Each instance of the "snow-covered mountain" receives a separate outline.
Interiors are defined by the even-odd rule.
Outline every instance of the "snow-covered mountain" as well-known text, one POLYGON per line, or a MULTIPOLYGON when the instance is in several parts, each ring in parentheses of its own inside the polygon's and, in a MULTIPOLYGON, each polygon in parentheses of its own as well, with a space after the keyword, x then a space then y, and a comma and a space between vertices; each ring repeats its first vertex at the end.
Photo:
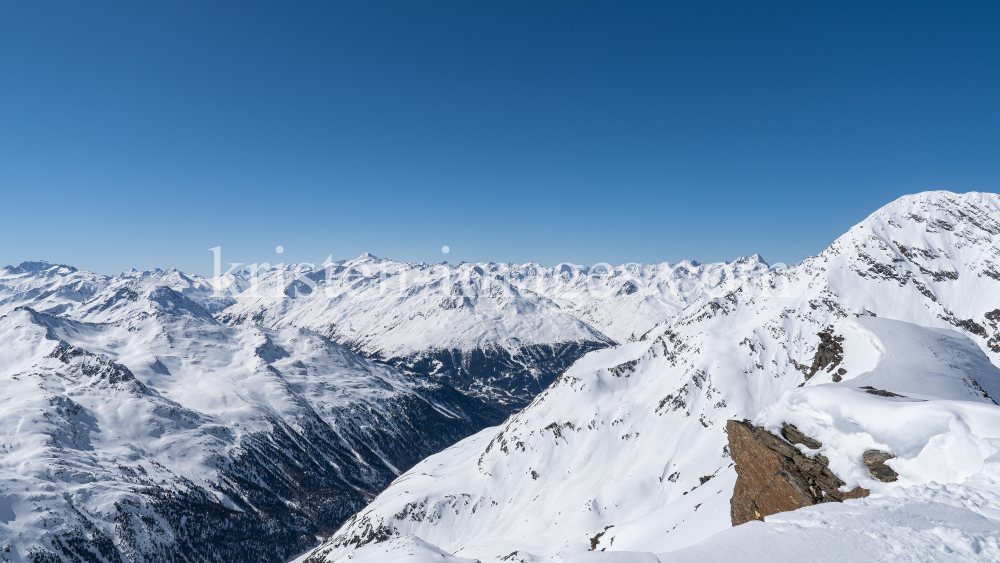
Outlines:
POLYGON ((97 274, 65 265, 36 261, 0 268, 0 315, 18 306, 29 306, 40 312, 53 315, 69 314, 104 289, 123 280, 135 280, 168 287, 195 302, 210 313, 215 313, 235 303, 235 299, 214 289, 210 281, 199 276, 187 274, 175 269, 156 269, 144 272, 131 270, 113 277, 97 274))
POLYGON ((295 265, 256 274, 229 275, 213 282, 238 301, 217 316, 231 325, 250 324, 274 328, 296 326, 311 329, 365 356, 436 378, 465 392, 509 409, 522 408, 568 366, 587 352, 637 338, 702 295, 721 295, 735 288, 743 277, 763 273, 769 268, 758 256, 717 264, 682 263, 589 268, 564 264, 549 269, 536 264, 418 264, 395 262, 366 254, 354 260, 336 262, 319 269, 295 265))
POLYGON ((53 264, 46 262, 25 262, 17 266, 7 266, 0 269, 0 315, 8 312, 16 307, 29 304, 37 310, 56 315, 75 308, 109 284, 109 277, 77 269, 70 266, 53 264))
POLYGON ((0 378, 5 390, 0 396, 0 561, 94 562, 284 561, 312 545, 418 460, 502 418, 500 412, 447 386, 372 362, 309 330, 224 326, 193 298, 206 298, 204 281, 172 271, 134 272, 108 278, 57 265, 36 263, 0 270, 0 378))
POLYGON ((1000 429, 1000 371, 995 366, 1000 358, 1000 195, 933 192, 901 198, 868 217, 818 255, 788 269, 742 278, 723 295, 704 294, 638 340, 593 352, 580 359, 520 413, 417 464, 344 525, 306 560, 310 563, 342 561, 389 561, 402 552, 441 561, 439 552, 481 561, 689 561, 998 560, 1000 554, 1000 429), (809 455, 823 454, 848 491, 859 485, 872 493, 867 499, 822 504, 731 529, 730 501, 736 477, 724 427, 731 419, 746 419, 775 432, 788 422, 821 443, 818 449, 798 446, 809 455), (896 455, 885 463, 899 474, 896 482, 875 480, 861 456, 869 448, 896 455), (647 552, 602 557, 588 550, 647 552))

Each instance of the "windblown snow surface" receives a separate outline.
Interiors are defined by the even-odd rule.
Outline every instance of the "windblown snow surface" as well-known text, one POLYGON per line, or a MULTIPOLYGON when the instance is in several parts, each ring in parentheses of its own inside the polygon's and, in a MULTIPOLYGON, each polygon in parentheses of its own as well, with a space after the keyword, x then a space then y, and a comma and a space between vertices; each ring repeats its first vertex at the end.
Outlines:
POLYGON ((573 365, 527 407, 499 427, 487 429, 415 465, 306 558, 306 562, 448 561, 450 556, 485 561, 661 562, 784 561, 1000 561, 1000 405, 1000 370, 994 367, 1000 356, 1000 195, 933 192, 901 198, 873 214, 815 257, 787 269, 747 278, 723 296, 704 295, 637 341, 589 353, 573 365), (727 420, 747 418, 775 432, 786 421, 822 443, 821 452, 849 489, 859 485, 871 491, 870 498, 818 505, 731 528, 729 503, 736 477, 724 429, 727 420), (886 463, 900 475, 892 484, 875 480, 862 463, 863 450, 880 449, 897 456, 886 463))

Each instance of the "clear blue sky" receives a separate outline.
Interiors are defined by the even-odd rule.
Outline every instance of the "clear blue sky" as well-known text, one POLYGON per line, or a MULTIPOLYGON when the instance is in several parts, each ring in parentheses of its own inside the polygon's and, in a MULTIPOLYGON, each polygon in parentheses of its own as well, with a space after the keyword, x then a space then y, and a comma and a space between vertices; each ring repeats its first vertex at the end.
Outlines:
POLYGON ((597 2, 375 1, 352 2, 2 2, 0 10, 0 265, 43 258, 110 274, 129 268, 175 267, 208 275, 212 267, 211 247, 222 245, 224 262, 309 261, 354 257, 363 252, 409 261, 611 262, 718 261, 758 252, 771 262, 794 262, 818 251, 870 212, 903 194, 932 189, 1000 191, 1000 2, 597 2))

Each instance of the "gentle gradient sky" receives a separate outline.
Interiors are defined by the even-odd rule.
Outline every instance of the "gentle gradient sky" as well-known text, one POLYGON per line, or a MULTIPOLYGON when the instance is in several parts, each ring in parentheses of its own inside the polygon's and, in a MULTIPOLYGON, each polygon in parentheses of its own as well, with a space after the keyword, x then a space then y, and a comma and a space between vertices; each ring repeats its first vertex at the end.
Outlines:
POLYGON ((719 261, 757 252, 770 262, 794 262, 815 253, 878 207, 904 194, 931 189, 1000 191, 1000 2, 566 2, 405 1, 400 2, 196 2, 2 2, 0 11, 0 265, 42 258, 105 273, 168 266, 209 275, 213 247, 222 245, 224 262, 310 262, 354 257, 363 252, 409 261, 612 262, 719 261))

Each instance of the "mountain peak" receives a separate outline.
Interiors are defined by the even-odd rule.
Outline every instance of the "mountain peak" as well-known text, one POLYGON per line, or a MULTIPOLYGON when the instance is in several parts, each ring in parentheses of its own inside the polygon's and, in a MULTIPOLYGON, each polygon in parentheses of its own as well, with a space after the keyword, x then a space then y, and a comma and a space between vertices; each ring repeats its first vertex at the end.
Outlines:
POLYGON ((27 261, 23 262, 16 267, 19 270, 23 272, 40 272, 49 270, 55 268, 64 268, 72 272, 78 271, 77 269, 66 265, 52 263, 42 260, 37 261, 27 261))

